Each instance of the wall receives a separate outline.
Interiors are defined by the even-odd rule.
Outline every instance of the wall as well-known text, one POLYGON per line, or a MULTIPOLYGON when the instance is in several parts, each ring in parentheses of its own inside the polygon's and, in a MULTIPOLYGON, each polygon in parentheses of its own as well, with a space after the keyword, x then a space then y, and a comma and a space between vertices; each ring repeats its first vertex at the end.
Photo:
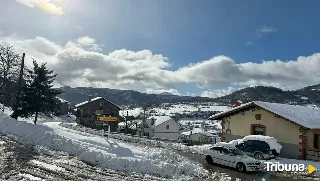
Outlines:
POLYGON ((161 124, 156 127, 155 126, 154 133, 154 137, 161 138, 176 140, 178 140, 179 136, 179 132, 180 128, 179 124, 172 119, 170 120, 165 122, 161 124), (166 129, 166 125, 169 125, 169 129, 166 129))
MULTIPOLYGON (((266 135, 269 136, 275 137, 278 141, 283 147, 281 151, 281 156, 289 158, 297 158, 299 154, 299 144, 300 140, 299 136, 300 134, 299 130, 299 126, 289 122, 270 113, 262 109, 255 108, 257 109, 251 109, 244 112, 244 114, 239 113, 227 119, 230 120, 231 135, 226 134, 226 140, 224 141, 229 141, 233 139, 238 139, 251 134, 251 124, 261 124, 266 126, 266 135), (261 120, 256 120, 255 114, 261 114, 261 120)), ((225 125, 225 129, 228 129, 228 124, 226 121, 225 125)))

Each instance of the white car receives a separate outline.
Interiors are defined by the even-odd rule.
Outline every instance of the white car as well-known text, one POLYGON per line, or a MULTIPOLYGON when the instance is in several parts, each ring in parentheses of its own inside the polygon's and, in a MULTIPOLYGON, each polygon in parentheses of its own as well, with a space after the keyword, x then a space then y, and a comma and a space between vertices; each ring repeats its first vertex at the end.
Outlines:
POLYGON ((260 161, 248 156, 238 149, 234 147, 228 146, 213 146, 210 150, 206 150, 205 153, 205 158, 207 163, 209 164, 213 164, 213 163, 222 165, 234 168, 241 172, 250 171, 259 171, 263 169, 264 168, 264 164, 260 161))

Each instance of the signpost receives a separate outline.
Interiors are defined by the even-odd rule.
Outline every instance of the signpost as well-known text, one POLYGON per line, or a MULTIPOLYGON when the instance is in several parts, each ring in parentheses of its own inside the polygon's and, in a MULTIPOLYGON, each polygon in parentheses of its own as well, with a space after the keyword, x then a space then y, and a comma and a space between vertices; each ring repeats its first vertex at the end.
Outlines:
POLYGON ((111 131, 110 126, 110 122, 114 122, 118 121, 117 117, 113 117, 109 115, 110 116, 103 115, 98 113, 101 113, 101 111, 98 111, 96 112, 97 114, 96 120, 100 122, 102 122, 102 136, 103 138, 105 134, 104 127, 106 123, 108 126, 108 140, 110 137, 111 131))
POLYGON ((109 122, 116 122, 117 121, 117 117, 110 117, 102 116, 98 116, 97 119, 98 121, 109 122))

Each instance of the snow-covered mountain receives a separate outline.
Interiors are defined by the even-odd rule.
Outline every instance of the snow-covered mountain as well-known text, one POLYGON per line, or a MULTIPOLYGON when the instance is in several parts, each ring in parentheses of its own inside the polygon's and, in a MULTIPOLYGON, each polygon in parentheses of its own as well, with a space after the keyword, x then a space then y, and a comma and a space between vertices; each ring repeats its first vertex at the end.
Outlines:
POLYGON ((77 103, 82 102, 88 99, 88 95, 91 95, 93 97, 102 96, 115 103, 119 105, 134 105, 155 104, 168 103, 191 102, 214 102, 221 103, 225 105, 229 105, 234 104, 235 101, 240 100, 243 102, 258 101, 281 103, 298 104, 304 105, 309 104, 320 105, 320 84, 292 91, 285 91, 281 89, 273 87, 268 86, 264 86, 248 87, 234 92, 228 95, 217 98, 198 97, 186 96, 171 95, 167 93, 159 94, 150 94, 142 93, 137 91, 129 90, 121 90, 105 88, 98 88, 82 87, 72 88, 67 86, 60 88, 58 88, 64 92, 59 96, 68 101, 73 105, 77 103))
POLYGON ((72 88, 67 86, 67 87, 58 88, 64 92, 58 96, 68 101, 73 105, 87 100, 89 94, 93 97, 97 97, 102 96, 114 103, 120 105, 133 105, 154 104, 166 103, 187 102, 196 102, 213 101, 213 98, 199 97, 185 96, 171 95, 166 93, 164 94, 148 94, 135 91, 131 90, 121 90, 105 88, 98 88, 82 87, 72 88))

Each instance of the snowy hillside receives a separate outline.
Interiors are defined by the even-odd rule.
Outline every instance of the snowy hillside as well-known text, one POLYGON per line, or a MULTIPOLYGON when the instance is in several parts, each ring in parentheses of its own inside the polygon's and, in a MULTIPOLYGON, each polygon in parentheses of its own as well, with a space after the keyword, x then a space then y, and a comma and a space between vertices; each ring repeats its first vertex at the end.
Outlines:
MULTIPOLYGON (((75 122, 76 118, 76 116, 69 114, 65 115, 57 116, 51 114, 49 115, 39 114, 38 121, 37 121, 38 123, 51 122, 68 122, 70 123, 75 122)), ((33 117, 27 118, 20 118, 19 116, 18 120, 21 121, 25 121, 31 123, 33 123, 34 118, 33 117)), ((7 107, 4 108, 4 113, 7 115, 11 115, 13 112, 11 108, 7 107)), ((1 107, 2 107, 1 103, 0 106, 1 107)))
MULTIPOLYGON (((149 108, 146 112, 147 114, 158 115, 165 115, 172 116, 175 114, 184 114, 182 113, 189 114, 195 112, 213 112, 217 111, 219 112, 228 110, 229 108, 228 106, 212 105, 204 103, 202 104, 198 103, 198 105, 189 103, 184 104, 180 103, 182 104, 162 104, 161 106, 157 107, 149 108)), ((141 108, 135 108, 133 109, 125 109, 120 111, 120 115, 125 116, 127 115, 127 111, 129 116, 136 116, 144 114, 143 113, 143 109, 141 108)))

